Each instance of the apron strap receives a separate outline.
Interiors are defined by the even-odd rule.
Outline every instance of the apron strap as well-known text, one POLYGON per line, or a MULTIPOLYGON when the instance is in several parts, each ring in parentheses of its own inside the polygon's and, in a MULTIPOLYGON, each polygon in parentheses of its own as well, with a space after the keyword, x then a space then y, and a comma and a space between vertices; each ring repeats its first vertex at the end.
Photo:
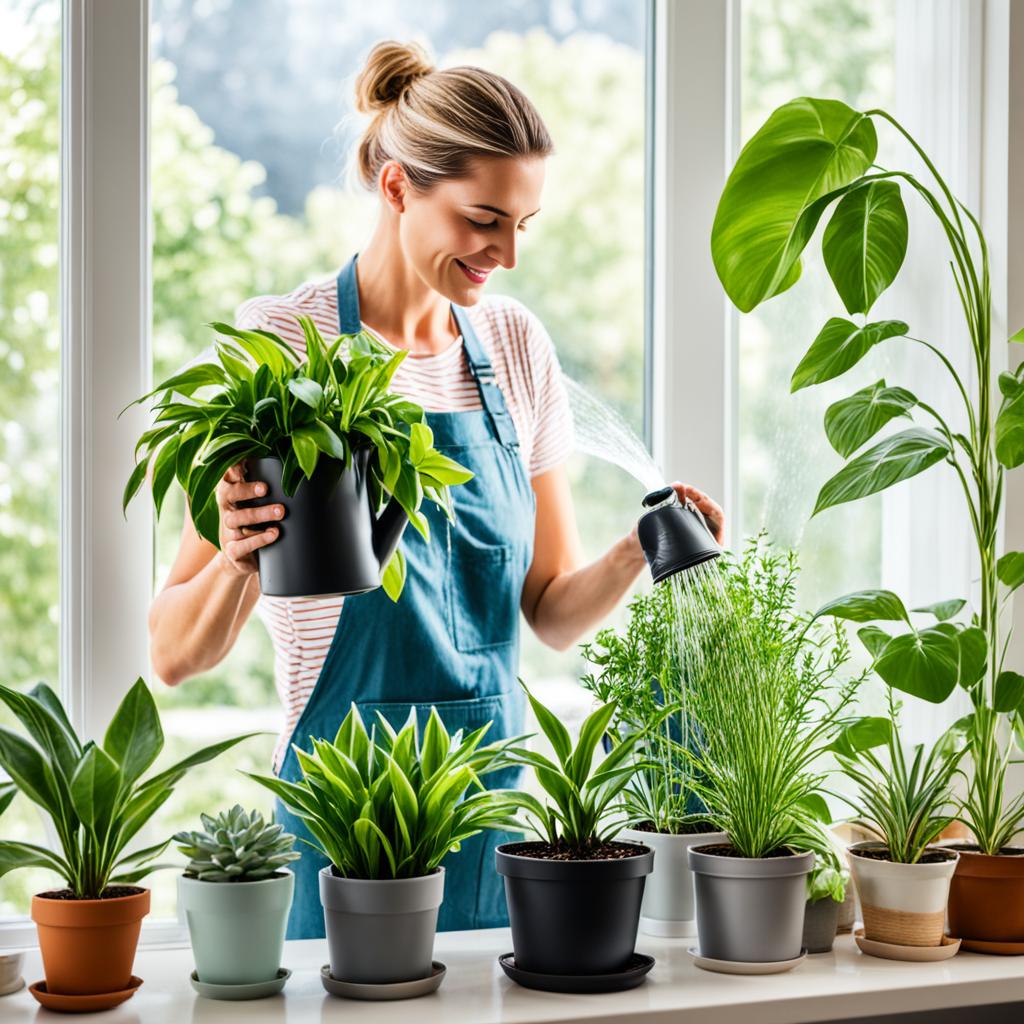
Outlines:
MULTIPOLYGON (((463 344, 471 374, 476 382, 482 405, 492 432, 502 446, 512 449, 519 446, 518 435, 503 394, 496 381, 493 367, 482 346, 465 309, 452 303, 452 311, 462 336, 463 344)), ((356 272, 356 255, 337 274, 337 300, 339 331, 342 335, 358 334, 362 327, 359 306, 356 272)))

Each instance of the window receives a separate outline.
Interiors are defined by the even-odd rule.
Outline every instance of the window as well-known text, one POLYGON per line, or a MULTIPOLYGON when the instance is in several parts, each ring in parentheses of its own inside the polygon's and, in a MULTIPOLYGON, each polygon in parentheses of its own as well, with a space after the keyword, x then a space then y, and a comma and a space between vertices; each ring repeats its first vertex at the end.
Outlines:
MULTIPOLYGON (((0 656, 4 683, 27 687, 42 679, 58 687, 59 617, 58 525, 60 474, 60 353, 59 268, 61 30, 60 0, 6 0, 0 7, 0 581, 0 656)), ((0 919, 23 915, 31 894, 53 882, 48 872, 31 870, 0 877, 0 919)), ((4 815, 4 833, 28 841, 46 841, 42 822, 29 801, 18 799, 4 815)), ((14 718, 3 708, 0 724, 9 725, 14 718)))
MULTIPOLYGON (((304 280, 330 273, 364 242, 375 215, 375 200, 344 188, 343 163, 361 126, 351 118, 352 82, 372 44, 384 38, 424 40, 440 64, 477 63, 509 77, 535 101, 555 140, 542 213, 525 236, 519 268, 494 281, 493 289, 519 298, 542 319, 553 338, 566 373, 615 408, 639 433, 644 419, 644 5, 630 2, 506 4, 485 9, 469 0, 427 5, 405 0, 381 8, 353 3, 153 0, 152 13, 153 375, 170 373, 210 342, 206 321, 232 318, 236 305, 253 294, 287 292, 304 280)), ((222 666, 173 690, 156 688, 170 744, 184 746, 255 728, 277 731, 283 719, 274 689, 272 648, 262 624, 253 617, 222 666)), ((580 527, 591 558, 628 532, 638 512, 643 488, 619 469, 578 456, 570 466, 580 527)), ((236 801, 269 807, 267 792, 216 763, 186 780, 162 819, 165 829, 188 826, 203 811, 236 801)), ((571 715, 586 705, 574 697, 579 655, 549 652, 525 630, 522 673, 533 685, 559 686, 571 715)), ((166 508, 157 530, 156 584, 161 585, 177 548, 183 507, 179 494, 166 508)), ((239 748, 231 766, 263 769, 269 764, 274 738, 262 737, 239 748)), ((173 909, 173 877, 154 879, 155 913, 167 915, 173 909)))

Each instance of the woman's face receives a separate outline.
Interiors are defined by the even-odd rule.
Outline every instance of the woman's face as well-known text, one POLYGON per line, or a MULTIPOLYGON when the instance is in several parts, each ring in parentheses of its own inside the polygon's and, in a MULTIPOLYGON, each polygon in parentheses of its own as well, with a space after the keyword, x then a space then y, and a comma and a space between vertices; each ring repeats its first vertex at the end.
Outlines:
POLYGON ((474 159, 467 176, 442 182, 425 194, 405 188, 399 222, 400 243, 407 260, 426 284, 459 306, 471 306, 479 301, 491 273, 499 266, 509 270, 516 266, 519 237, 539 209, 545 173, 545 159, 501 157, 474 159))

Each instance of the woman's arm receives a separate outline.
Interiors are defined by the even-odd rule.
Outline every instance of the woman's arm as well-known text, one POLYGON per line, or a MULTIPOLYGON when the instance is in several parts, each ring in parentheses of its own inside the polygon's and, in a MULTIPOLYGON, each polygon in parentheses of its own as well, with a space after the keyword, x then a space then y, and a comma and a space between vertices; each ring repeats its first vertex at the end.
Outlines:
POLYGON ((197 534, 190 516, 186 515, 179 550, 164 587, 152 603, 149 615, 152 667, 165 684, 173 686, 216 665, 227 655, 260 595, 254 550, 273 542, 279 532, 273 527, 258 532, 248 527, 280 516, 281 506, 263 506, 239 510, 234 503, 265 494, 265 486, 259 482, 245 482, 240 466, 230 468, 218 488, 217 497, 221 515, 220 550, 197 534))
MULTIPOLYGON (((569 482, 563 465, 532 478, 537 505, 533 561, 523 587, 522 608, 526 619, 541 640, 555 649, 566 650, 593 626, 607 618, 647 564, 635 528, 598 559, 584 566, 569 482)), ((689 497, 703 513, 718 542, 722 541, 724 522, 723 510, 706 495, 692 487, 675 483, 675 488, 681 499, 689 497)))

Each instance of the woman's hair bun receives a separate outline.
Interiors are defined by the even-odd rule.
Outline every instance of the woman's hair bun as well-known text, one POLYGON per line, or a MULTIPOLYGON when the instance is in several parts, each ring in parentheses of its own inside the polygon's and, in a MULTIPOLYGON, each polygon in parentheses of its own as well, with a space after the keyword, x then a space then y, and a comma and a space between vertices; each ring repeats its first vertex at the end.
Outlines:
POLYGON ((434 66, 425 50, 416 43, 402 43, 394 41, 387 41, 376 44, 369 54, 365 66, 355 82, 356 108, 362 114, 376 114, 397 103, 407 88, 413 81, 434 71, 434 66))

